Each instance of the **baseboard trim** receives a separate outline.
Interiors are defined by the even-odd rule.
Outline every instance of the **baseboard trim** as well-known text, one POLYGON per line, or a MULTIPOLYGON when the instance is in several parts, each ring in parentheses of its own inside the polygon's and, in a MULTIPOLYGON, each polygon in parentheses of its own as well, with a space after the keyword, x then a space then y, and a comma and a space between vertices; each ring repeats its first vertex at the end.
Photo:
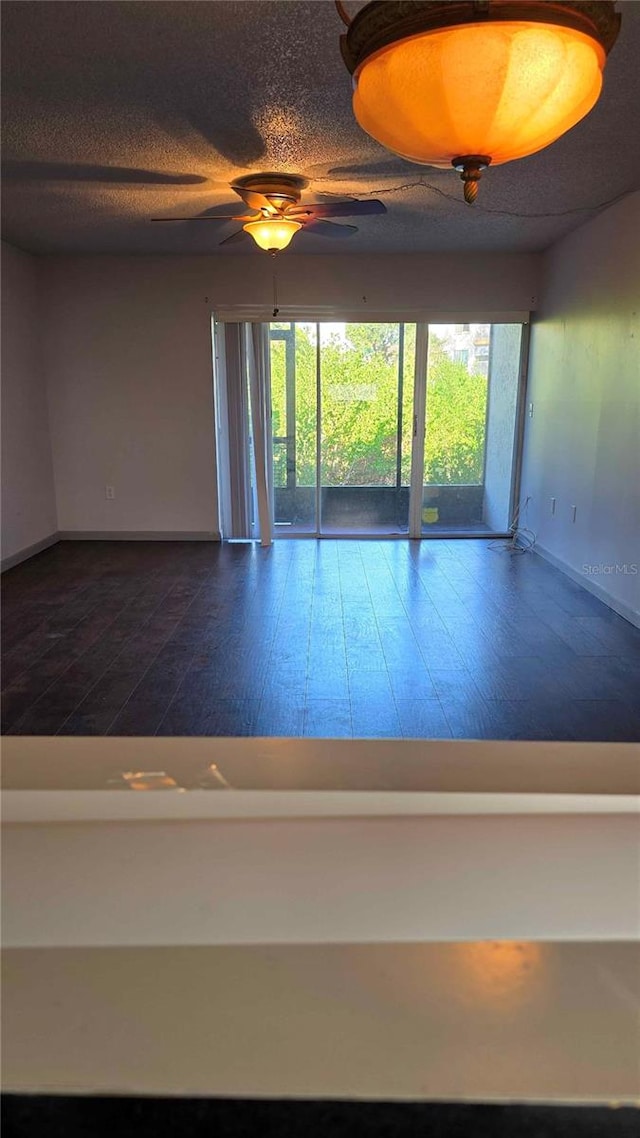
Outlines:
POLYGON ((58 543, 60 539, 60 535, 56 532, 41 540, 3 559, 0 563, 0 572, 4 572, 10 569, 52 546, 58 543))
POLYGON ((595 596, 611 609, 635 626, 640 628, 640 614, 630 606, 614 597, 594 579, 575 569, 559 558, 544 547, 536 543, 534 552, 538 554, 545 560, 595 596))
POLYGON ((57 539, 67 541, 220 541, 220 534, 215 531, 59 531, 57 539))

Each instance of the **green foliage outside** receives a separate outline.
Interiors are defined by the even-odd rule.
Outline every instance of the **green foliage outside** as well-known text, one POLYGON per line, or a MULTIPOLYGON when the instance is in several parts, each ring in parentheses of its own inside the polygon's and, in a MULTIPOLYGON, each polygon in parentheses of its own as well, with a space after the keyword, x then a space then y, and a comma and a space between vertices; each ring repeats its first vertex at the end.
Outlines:
MULTIPOLYGON (((322 486, 395 486, 396 478, 399 324, 346 324, 344 339, 321 325, 322 431, 322 486)), ((471 374, 464 364, 452 362, 442 341, 431 333, 427 382, 427 410, 425 484, 469 484, 482 482, 483 474, 487 379, 480 374, 471 374)), ((316 352, 315 326, 295 325, 296 485, 315 485, 316 439, 316 352)), ((402 464, 402 485, 409 485, 413 415, 413 379, 416 324, 404 325, 402 464)), ((271 349, 273 436, 286 435, 285 342, 273 339, 271 349)), ((286 447, 275 444, 274 449, 274 485, 286 486, 286 447)), ((290 327, 286 325, 272 325, 272 329, 290 327)))

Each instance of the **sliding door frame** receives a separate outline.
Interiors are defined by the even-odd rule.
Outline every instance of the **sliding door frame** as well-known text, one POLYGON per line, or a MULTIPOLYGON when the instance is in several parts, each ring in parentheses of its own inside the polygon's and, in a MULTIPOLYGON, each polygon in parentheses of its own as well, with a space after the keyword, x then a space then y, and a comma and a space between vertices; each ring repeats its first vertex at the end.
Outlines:
POLYGON ((522 322, 521 335, 518 386, 516 406, 516 419, 513 444, 512 461, 512 479, 509 510, 509 516, 512 525, 520 506, 520 499, 526 418, 526 401, 528 385, 528 375, 530 344, 531 321, 522 322))
POLYGON ((416 336, 414 370, 413 424, 409 497, 409 520, 408 537, 412 540, 419 540, 422 536, 422 514, 423 484, 425 457, 427 367, 428 362, 429 324, 421 322, 416 324, 416 336))
POLYGON ((315 468, 316 472, 315 487, 315 537, 323 536, 321 530, 322 498, 322 393, 321 370, 321 323, 315 322, 316 332, 316 461, 315 468))

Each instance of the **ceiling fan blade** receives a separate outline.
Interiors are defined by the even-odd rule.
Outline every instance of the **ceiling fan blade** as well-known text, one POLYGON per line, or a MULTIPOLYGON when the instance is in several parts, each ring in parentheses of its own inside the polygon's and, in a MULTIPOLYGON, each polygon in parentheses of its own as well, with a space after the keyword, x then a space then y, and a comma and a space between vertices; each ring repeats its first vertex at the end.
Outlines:
POLYGON ((241 229, 236 231, 228 237, 219 243, 220 246, 235 243, 244 239, 247 239, 249 235, 243 230, 245 229, 241 229))
POLYGON ((321 218, 326 217, 361 216, 387 213, 384 203, 378 199, 360 200, 353 200, 330 202, 309 203, 286 211, 286 216, 294 219, 305 214, 321 218))
POLYGON ((258 220, 255 214, 241 215, 221 215, 199 215, 187 217, 152 218, 152 222, 184 222, 223 221, 228 220, 245 221, 258 220))
POLYGON ((337 239, 353 236, 358 231, 358 227, 351 225, 335 224, 332 222, 313 218, 304 224, 304 232, 310 232, 319 236, 337 239))
POLYGON ((265 209, 270 213, 276 212, 273 205, 265 195, 249 189, 231 183, 231 187, 243 200, 250 209, 258 211, 265 209))

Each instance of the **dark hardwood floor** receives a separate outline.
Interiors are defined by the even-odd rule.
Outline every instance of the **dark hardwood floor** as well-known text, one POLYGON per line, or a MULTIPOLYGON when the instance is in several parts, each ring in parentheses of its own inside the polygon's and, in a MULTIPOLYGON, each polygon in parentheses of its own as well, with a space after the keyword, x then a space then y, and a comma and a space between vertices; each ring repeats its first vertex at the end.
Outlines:
POLYGON ((11 734, 136 735, 296 735, 640 741, 640 631, 534 554, 515 555, 494 551, 482 540, 451 541, 279 540, 270 551, 249 545, 188 542, 62 542, 3 575, 3 731, 11 734))

